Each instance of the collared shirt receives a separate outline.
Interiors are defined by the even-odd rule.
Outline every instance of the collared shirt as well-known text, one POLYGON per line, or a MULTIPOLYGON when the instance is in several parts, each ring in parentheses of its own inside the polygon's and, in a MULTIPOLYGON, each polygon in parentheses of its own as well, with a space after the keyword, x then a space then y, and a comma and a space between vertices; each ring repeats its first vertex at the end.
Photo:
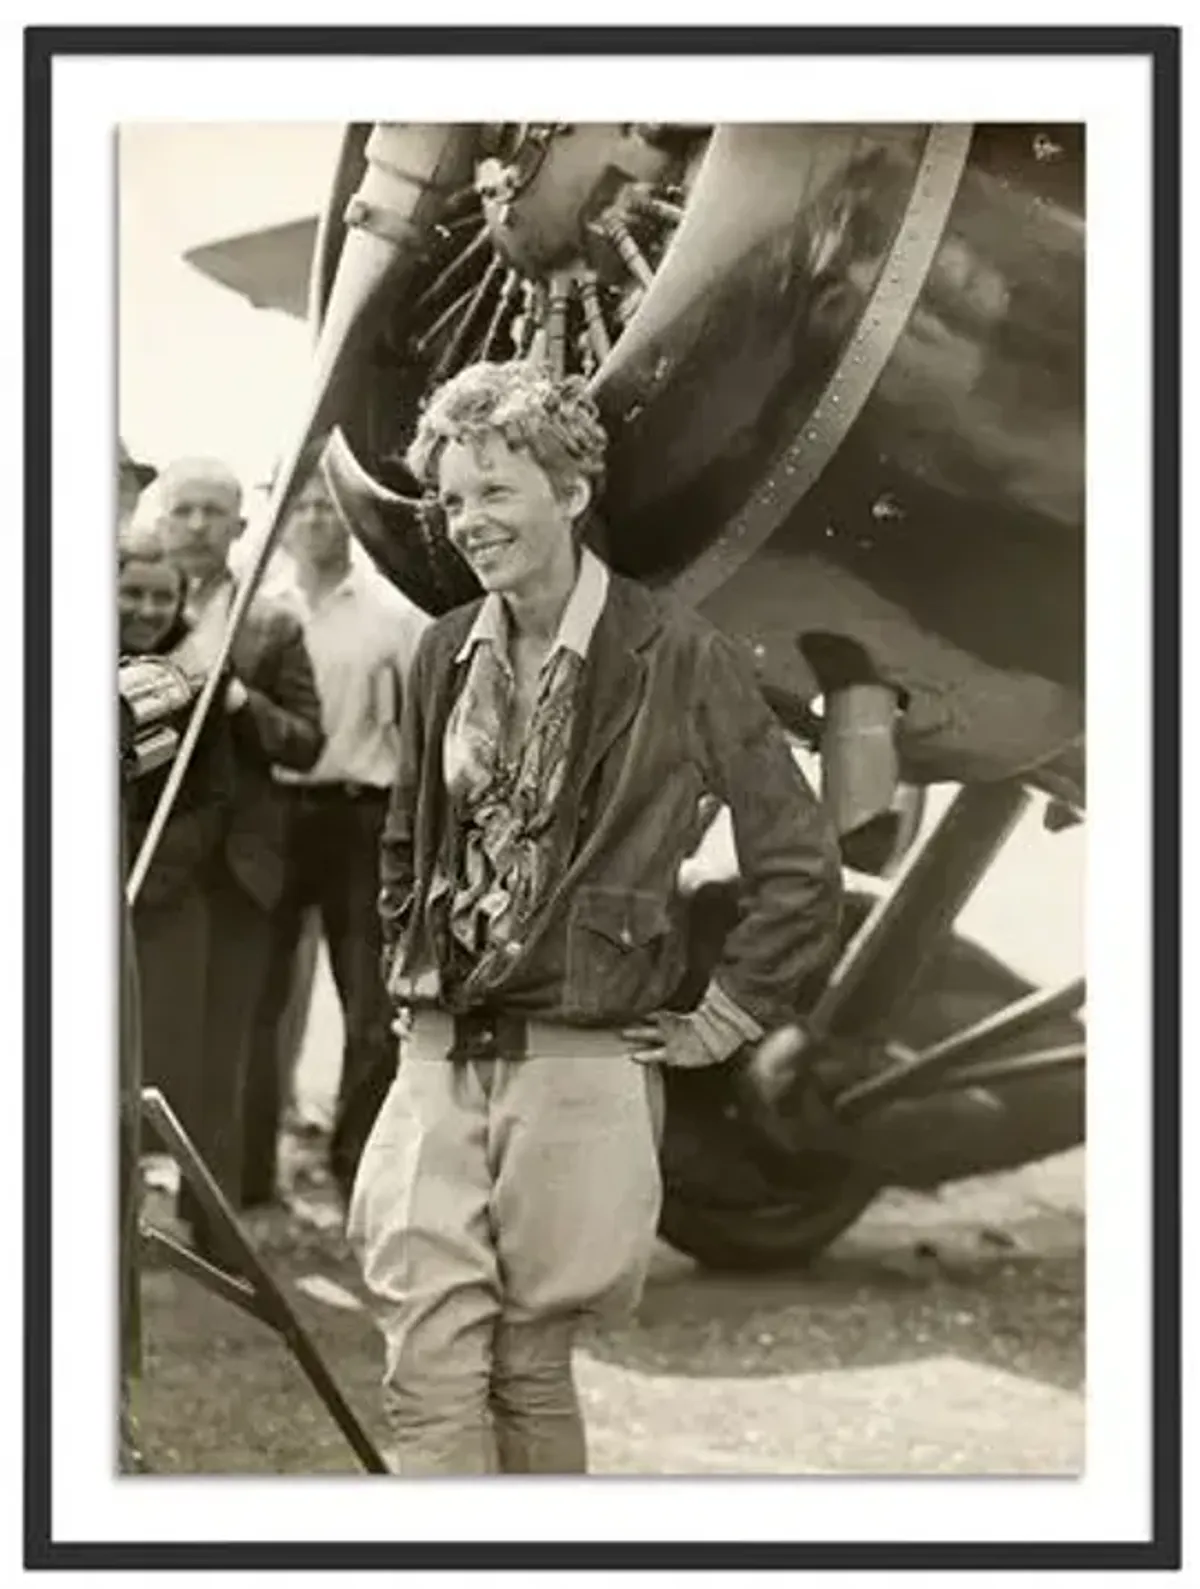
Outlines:
POLYGON ((421 631, 431 620, 375 571, 353 566, 342 581, 312 604, 302 599, 304 632, 321 702, 326 745, 316 765, 304 775, 276 768, 276 778, 290 784, 355 783, 387 789, 396 776, 397 732, 402 692, 421 631))
MULTIPOLYGON (((579 572, 564 611, 543 668, 560 648, 566 648, 585 658, 609 589, 609 573, 605 564, 588 548, 581 549, 579 572)), ((475 644, 483 639, 494 643, 498 655, 510 666, 508 621, 503 598, 493 591, 484 600, 474 622, 456 656, 457 662, 467 661, 475 644)))
MULTIPOLYGON (((609 570, 588 548, 582 549, 578 574, 541 671, 543 680, 561 652, 570 651, 582 661, 586 657, 609 590, 609 570)), ((501 595, 489 593, 456 656, 456 662, 469 663, 479 643, 489 643, 499 666, 512 676, 509 648, 509 620, 501 595)), ((458 764, 470 751, 471 735, 464 735, 457 725, 470 691, 470 678, 449 723, 442 749, 446 785, 452 788, 463 769, 458 764)), ((480 878, 450 877, 439 867, 433 883, 432 898, 440 911, 458 896, 461 905, 478 890, 480 878)), ((423 999, 437 996, 438 978, 430 966, 415 968, 397 990, 402 997, 423 999)), ((491 876, 491 862, 472 823, 464 834, 464 865, 468 853, 475 856, 474 870, 483 868, 482 877, 491 876)), ((489 902, 495 914, 504 914, 500 898, 494 893, 489 902)), ((511 788, 498 804, 504 806, 512 796, 511 788)), ((551 842, 548 834, 541 843, 551 842)))
MULTIPOLYGON (((796 991, 827 966, 837 945, 842 885, 839 851, 830 821, 797 766, 782 730, 763 699, 751 661, 742 648, 696 616, 615 575, 589 651, 588 733, 576 773, 580 826, 574 848, 507 975, 487 992, 488 1009, 571 1024, 620 1026, 691 996, 687 925, 676 903, 679 867, 695 841, 697 801, 706 790, 726 802, 734 815, 742 910, 710 973, 713 985, 686 1028, 685 1059, 694 1064, 700 1043, 714 1060, 762 1030, 794 1021, 796 991)), ((445 906, 433 892, 446 846, 447 801, 425 802, 428 785, 414 778, 398 790, 381 842, 381 919, 392 962, 390 985, 399 1002, 440 996, 452 1010, 471 1006, 453 983, 443 990, 421 971, 451 968, 445 906)), ((437 756, 467 619, 435 628, 417 660, 416 686, 433 706, 414 736, 414 758, 437 756)))

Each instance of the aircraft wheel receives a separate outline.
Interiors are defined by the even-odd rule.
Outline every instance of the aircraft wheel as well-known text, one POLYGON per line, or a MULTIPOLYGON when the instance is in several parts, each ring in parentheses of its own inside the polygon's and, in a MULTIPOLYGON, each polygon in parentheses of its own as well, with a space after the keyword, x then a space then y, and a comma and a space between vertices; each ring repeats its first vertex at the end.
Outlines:
MULTIPOLYGON (((746 1272, 805 1266, 852 1226, 886 1185, 928 1190, 946 1182, 1013 1168, 1077 1145, 1084 1135, 1084 1081, 1082 1068, 1069 1075, 1030 1076, 979 1088, 902 1100, 863 1122, 861 1159, 824 1151, 789 1151, 765 1139, 745 1111, 733 1066, 665 1073, 667 1113, 660 1155, 665 1189, 659 1232, 670 1244, 708 1267, 746 1272)), ((954 934, 927 965, 894 1028, 895 1040, 920 1048, 969 1026, 1029 991, 1029 984, 978 944, 954 934)), ((1078 1040, 1083 1030, 1075 1017, 1057 1015, 1020 1042, 1030 1049, 1078 1040)), ((720 942, 729 906, 715 889, 699 920, 699 935, 720 942)), ((844 931, 852 933, 867 911, 868 899, 851 894, 844 931)))
POLYGON ((823 1188, 814 1188, 807 1200, 766 1205, 751 1209, 732 1209, 698 1203, 681 1194, 667 1192, 658 1230, 664 1240, 708 1269, 731 1271, 765 1271, 802 1266, 812 1260, 855 1223, 880 1190, 874 1182, 849 1171, 843 1180, 823 1188))
POLYGON ((740 1107, 726 1066, 710 1070, 666 1072, 666 1118, 661 1157, 664 1191, 659 1233, 666 1242, 709 1268, 731 1270, 766 1270, 801 1265, 817 1255, 856 1221, 881 1188, 879 1178, 832 1154, 786 1155, 764 1141, 740 1107))

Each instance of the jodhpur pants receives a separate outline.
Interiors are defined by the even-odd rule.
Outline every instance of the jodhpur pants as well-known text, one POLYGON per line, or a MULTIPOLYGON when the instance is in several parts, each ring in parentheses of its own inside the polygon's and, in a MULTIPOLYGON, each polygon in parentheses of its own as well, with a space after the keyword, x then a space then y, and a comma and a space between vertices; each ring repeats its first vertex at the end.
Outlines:
POLYGON ((627 1315, 640 1299, 662 1202, 657 1150, 662 1108, 661 1075, 631 1059, 619 1035, 532 1022, 524 1058, 450 1061, 451 1021, 439 1012, 419 1012, 402 1044, 398 1073, 366 1145, 352 1197, 347 1224, 385 1343, 384 1401, 392 1438, 391 1463, 400 1475, 586 1472, 585 1437, 571 1370, 572 1343, 581 1321, 627 1315))

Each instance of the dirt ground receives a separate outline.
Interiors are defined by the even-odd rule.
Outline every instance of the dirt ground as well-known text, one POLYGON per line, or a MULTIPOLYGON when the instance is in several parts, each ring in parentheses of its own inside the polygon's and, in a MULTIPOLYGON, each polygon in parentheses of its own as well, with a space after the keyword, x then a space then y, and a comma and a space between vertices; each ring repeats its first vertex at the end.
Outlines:
MULTIPOLYGON (((595 1471, 620 1473, 755 1472, 1076 1472, 1082 1460, 1084 1373, 1084 1154, 1083 1149, 1007 1175, 961 1183, 932 1198, 890 1193, 812 1267, 802 1273, 757 1277, 708 1274, 662 1246, 638 1318, 621 1328, 591 1335, 580 1346, 579 1371, 595 1471)), ((356 1458, 283 1343, 265 1325, 183 1276, 153 1267, 143 1275, 145 1363, 138 1403, 141 1446, 152 1470, 167 1473, 330 1473, 359 1471, 356 1458)), ((255 1231, 257 1244, 356 1412, 377 1441, 386 1439, 377 1406, 382 1354, 353 1268, 318 1196, 255 1231)))

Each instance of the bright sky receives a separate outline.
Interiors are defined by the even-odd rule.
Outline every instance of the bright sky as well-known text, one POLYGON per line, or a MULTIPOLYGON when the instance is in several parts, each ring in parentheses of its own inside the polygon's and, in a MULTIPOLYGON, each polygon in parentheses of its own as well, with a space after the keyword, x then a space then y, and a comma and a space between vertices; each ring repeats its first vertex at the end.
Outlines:
POLYGON ((316 213, 324 201, 341 132, 341 124, 176 124, 124 124, 118 135, 119 207, 119 405, 121 433, 135 457, 163 466, 173 455, 201 453, 222 456, 250 487, 263 480, 284 443, 295 391, 302 389, 308 360, 308 332, 301 322, 275 312, 251 308, 239 295, 214 283, 183 262, 181 253, 197 244, 316 213))

